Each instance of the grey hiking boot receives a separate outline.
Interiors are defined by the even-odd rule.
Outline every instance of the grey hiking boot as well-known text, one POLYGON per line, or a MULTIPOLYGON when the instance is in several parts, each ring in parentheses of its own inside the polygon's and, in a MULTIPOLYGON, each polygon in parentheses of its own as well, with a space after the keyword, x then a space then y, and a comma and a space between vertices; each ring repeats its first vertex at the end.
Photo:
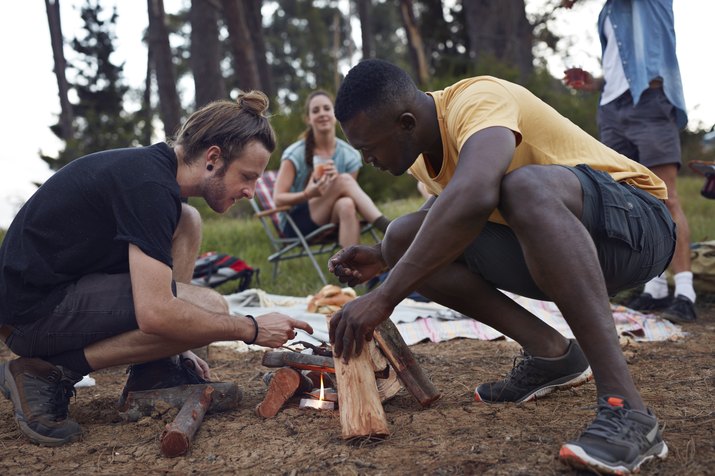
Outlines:
POLYGON ((563 389, 578 386, 591 379, 592 373, 586 358, 576 341, 572 339, 564 356, 556 358, 548 358, 534 357, 524 351, 514 359, 514 366, 504 380, 479 385, 475 390, 475 400, 490 403, 522 403, 548 394, 558 389, 563 389))
POLYGON ((74 441, 81 436, 81 428, 76 422, 68 418, 68 409, 70 397, 74 394, 74 384, 80 380, 82 376, 40 359, 21 357, 0 365, 0 390, 14 405, 15 419, 21 431, 34 443, 46 446, 57 446, 74 441))
POLYGON ((209 383, 199 375, 195 369, 194 364, 191 360, 175 356, 139 364, 130 365, 127 370, 128 375, 126 383, 118 402, 119 409, 124 410, 128 392, 160 389, 184 385, 209 383))
POLYGON ((577 469, 584 469, 602 474, 613 474, 622 475, 638 472, 642 464, 654 458, 664 459, 669 451, 662 437, 657 419, 650 410, 646 412, 632 410, 628 404, 622 397, 612 395, 599 398, 598 413, 594 420, 578 439, 568 442, 561 447, 559 457, 563 462, 577 469))

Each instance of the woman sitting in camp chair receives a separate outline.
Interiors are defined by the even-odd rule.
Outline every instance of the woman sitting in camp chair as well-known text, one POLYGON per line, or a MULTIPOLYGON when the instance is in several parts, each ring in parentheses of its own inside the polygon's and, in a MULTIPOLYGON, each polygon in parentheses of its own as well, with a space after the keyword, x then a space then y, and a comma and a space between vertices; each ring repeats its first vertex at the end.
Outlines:
MULTIPOLYGON (((306 102, 306 120, 308 127, 299 140, 286 148, 282 157, 274 190, 274 201, 276 206, 291 206, 289 213, 303 234, 307 234, 325 224, 334 223, 339 226, 338 243, 343 247, 358 244, 361 230, 360 216, 383 233, 390 222, 379 210, 370 197, 362 190, 357 181, 357 173, 362 164, 360 153, 344 141, 336 137, 336 121, 333 109, 333 101, 329 94, 323 91, 316 91, 310 94, 306 102)), ((293 229, 282 222, 281 226, 286 236, 295 236, 293 229)))

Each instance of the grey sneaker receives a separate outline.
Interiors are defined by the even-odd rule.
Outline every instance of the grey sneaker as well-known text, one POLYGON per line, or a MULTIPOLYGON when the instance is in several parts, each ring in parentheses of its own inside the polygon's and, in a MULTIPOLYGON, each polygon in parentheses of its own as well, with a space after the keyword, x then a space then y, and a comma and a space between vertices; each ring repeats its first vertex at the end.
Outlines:
POLYGON ((662 437, 657 419, 650 410, 646 412, 632 410, 628 404, 622 397, 612 395, 599 398, 598 412, 595 419, 578 439, 568 442, 561 447, 559 457, 563 462, 575 468, 593 471, 600 473, 621 475, 639 471, 640 466, 654 458, 664 459, 669 451, 662 437))
POLYGON ((515 358, 513 367, 504 380, 479 385, 475 390, 475 400, 490 403, 522 403, 548 394, 558 389, 563 389, 578 386, 591 379, 592 373, 586 358, 576 341, 572 339, 564 356, 556 358, 546 358, 534 357, 522 350, 521 355, 515 358))
POLYGON ((21 431, 34 443, 46 446, 57 446, 74 441, 81 436, 81 428, 76 422, 68 418, 68 409, 70 397, 74 394, 74 384, 80 380, 82 376, 40 359, 21 357, 0 365, 0 390, 14 405, 15 419, 21 431))

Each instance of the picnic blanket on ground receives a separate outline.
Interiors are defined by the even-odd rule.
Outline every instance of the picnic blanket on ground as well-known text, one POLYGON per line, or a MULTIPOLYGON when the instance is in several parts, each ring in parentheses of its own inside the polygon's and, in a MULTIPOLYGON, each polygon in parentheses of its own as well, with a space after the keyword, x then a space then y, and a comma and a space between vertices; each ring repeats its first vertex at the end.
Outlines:
MULTIPOLYGON (((492 340, 504 338, 504 335, 490 327, 436 303, 424 303, 406 299, 396 307, 390 318, 397 326, 407 345, 411 345, 424 341, 439 342, 457 338, 492 340)), ((256 316, 271 312, 279 312, 308 322, 315 329, 312 336, 301 331, 292 342, 302 341, 317 345, 329 341, 326 315, 307 312, 307 297, 298 297, 269 294, 259 289, 250 289, 242 292, 226 296, 231 312, 256 316)), ((679 338, 685 334, 679 326, 651 314, 643 314, 620 305, 612 305, 612 311, 618 334, 631 337, 637 341, 660 341, 679 338)), ((572 339, 573 335, 560 312, 553 302, 540 301, 506 292, 505 293, 519 304, 567 337, 572 339)), ((226 343, 225 345, 245 347, 243 343, 226 343)))

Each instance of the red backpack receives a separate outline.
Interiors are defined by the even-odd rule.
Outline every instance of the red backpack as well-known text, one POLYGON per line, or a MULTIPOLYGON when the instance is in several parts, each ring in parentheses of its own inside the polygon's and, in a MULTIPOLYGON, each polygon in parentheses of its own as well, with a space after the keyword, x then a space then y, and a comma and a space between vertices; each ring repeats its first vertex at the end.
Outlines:
POLYGON ((252 268, 243 260, 234 256, 214 251, 209 251, 199 256, 196 262, 191 283, 196 285, 214 288, 219 286, 229 281, 238 280, 237 291, 243 291, 251 286, 252 279, 255 275, 257 283, 259 280, 258 275, 260 270, 252 268))

